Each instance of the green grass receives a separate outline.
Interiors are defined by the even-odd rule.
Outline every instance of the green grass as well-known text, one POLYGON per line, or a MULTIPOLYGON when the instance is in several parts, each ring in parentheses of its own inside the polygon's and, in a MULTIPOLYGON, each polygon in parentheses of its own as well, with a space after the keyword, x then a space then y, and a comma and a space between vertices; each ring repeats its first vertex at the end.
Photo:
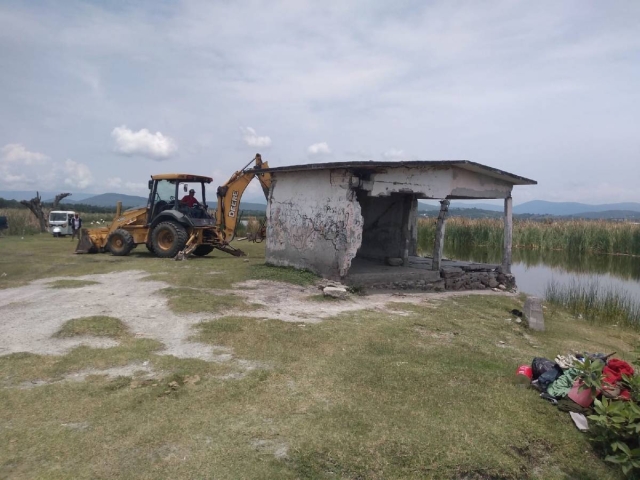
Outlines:
POLYGON ((98 284, 99 282, 84 280, 74 280, 62 279, 51 282, 48 284, 50 288, 58 289, 79 288, 86 286, 98 284))
MULTIPOLYGON (((513 244, 515 248, 522 248, 548 250, 566 250, 578 253, 594 253, 640 255, 640 225, 635 224, 605 221, 560 220, 543 222, 514 220, 513 229, 513 244)), ((445 240, 448 245, 472 247, 503 244, 503 221, 495 219, 470 219, 454 217, 447 220, 445 240)), ((418 228, 418 242, 421 249, 426 252, 432 251, 435 234, 435 219, 420 220, 418 228)))
MULTIPOLYGON (((545 311, 546 332, 532 332, 511 321, 510 309, 522 307, 522 299, 503 296, 430 297, 420 304, 393 303, 393 315, 377 309, 349 312, 312 325, 243 317, 241 296, 214 296, 210 292, 249 279, 265 278, 305 285, 315 277, 303 272, 264 267, 263 245, 239 244, 250 253, 247 261, 222 254, 180 262, 158 260, 140 249, 129 257, 73 255, 68 246, 42 235, 25 239, 0 239, 9 254, 0 256, 0 288, 19 286, 37 278, 72 276, 136 269, 170 285, 167 294, 175 310, 235 312, 193 328, 193 339, 225 348, 254 369, 245 373, 241 362, 220 363, 162 355, 163 345, 156 340, 119 333, 117 347, 101 348, 78 347, 61 356, 18 353, 0 357, 0 478, 103 478, 107 479, 208 478, 375 478, 620 479, 618 471, 597 456, 585 436, 576 430, 568 416, 539 398, 536 393, 513 385, 515 369, 536 356, 550 357, 572 350, 616 352, 628 361, 640 337, 634 330, 580 320, 562 308, 551 304, 545 311), (58 381, 75 372, 148 362, 156 373, 152 379, 90 377, 84 382, 58 381), (35 379, 55 382, 34 388, 15 388, 35 379), (287 451, 283 459, 273 455, 287 451)), ((62 329, 95 334, 95 324, 82 319, 62 329)), ((120 330, 114 321, 111 332, 120 330)), ((311 299, 309 309, 319 305, 311 299)))
POLYGON ((252 279, 277 281, 295 284, 304 286, 313 284, 320 279, 316 274, 306 270, 300 270, 289 267, 278 267, 261 264, 256 264, 251 267, 249 274, 252 279))
POLYGON ((126 326, 120 319, 106 316, 93 316, 89 317, 78 318, 67 321, 54 336, 60 338, 89 335, 101 337, 121 338, 130 335, 126 326))
POLYGON ((230 311, 245 311, 255 309, 256 306, 246 303, 243 297, 237 295, 225 293, 217 294, 215 290, 205 290, 190 288, 166 288, 162 293, 169 298, 169 305, 171 309, 177 312, 190 313, 200 312, 215 313, 226 313, 230 311))
POLYGON ((619 325, 640 330, 640 302, 628 292, 614 286, 602 286, 596 281, 580 281, 576 280, 567 285, 552 281, 547 284, 545 292, 545 297, 548 302, 562 306, 575 315, 579 315, 592 322, 602 324, 619 325))

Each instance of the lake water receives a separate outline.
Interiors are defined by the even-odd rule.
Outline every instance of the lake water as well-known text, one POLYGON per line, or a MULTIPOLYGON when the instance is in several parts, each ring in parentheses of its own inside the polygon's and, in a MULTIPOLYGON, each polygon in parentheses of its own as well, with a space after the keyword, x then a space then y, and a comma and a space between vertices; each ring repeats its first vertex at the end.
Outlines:
MULTIPOLYGON (((615 255, 573 254, 563 251, 546 251, 514 249, 512 253, 512 272, 515 276, 519 290, 534 295, 543 296, 545 288, 549 281, 553 280, 560 283, 570 283, 575 280, 582 281, 596 281, 603 286, 610 286, 626 290, 635 298, 640 300, 640 257, 619 256, 615 255)), ((502 249, 491 249, 487 247, 457 248, 447 245, 444 250, 444 255, 448 258, 460 260, 488 263, 501 264, 502 249)))

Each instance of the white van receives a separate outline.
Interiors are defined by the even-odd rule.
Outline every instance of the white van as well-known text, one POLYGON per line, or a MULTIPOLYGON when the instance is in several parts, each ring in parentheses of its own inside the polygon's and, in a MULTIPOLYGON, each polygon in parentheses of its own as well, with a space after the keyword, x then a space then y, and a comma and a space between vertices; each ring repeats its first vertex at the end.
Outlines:
POLYGON ((67 235, 72 235, 72 227, 71 220, 76 213, 73 211, 51 211, 49 215, 49 230, 51 234, 55 237, 63 237, 67 235))

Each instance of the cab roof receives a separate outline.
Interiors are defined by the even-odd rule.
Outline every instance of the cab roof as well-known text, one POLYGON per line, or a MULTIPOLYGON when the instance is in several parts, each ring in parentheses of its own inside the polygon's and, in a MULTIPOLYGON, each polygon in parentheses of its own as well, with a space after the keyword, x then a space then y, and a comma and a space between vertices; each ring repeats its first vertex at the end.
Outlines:
POLYGON ((198 175, 190 174, 170 173, 168 174, 164 174, 154 175, 150 177, 154 180, 166 180, 173 181, 196 182, 211 183, 213 179, 210 177, 198 175))

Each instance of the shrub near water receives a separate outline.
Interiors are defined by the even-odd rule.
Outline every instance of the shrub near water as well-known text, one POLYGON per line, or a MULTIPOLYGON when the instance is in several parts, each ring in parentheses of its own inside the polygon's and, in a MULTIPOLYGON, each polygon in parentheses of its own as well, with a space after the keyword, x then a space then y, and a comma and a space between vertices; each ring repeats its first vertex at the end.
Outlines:
POLYGON ((633 328, 640 329, 640 301, 636 300, 632 295, 624 290, 610 286, 604 287, 595 281, 574 281, 567 285, 552 281, 548 283, 545 292, 545 297, 548 302, 564 307, 576 315, 581 315, 586 319, 595 323, 625 325, 633 328))
MULTIPOLYGON (((640 225, 620 222, 574 220, 542 222, 526 220, 514 220, 513 231, 513 247, 547 250, 566 250, 583 253, 589 252, 596 253, 640 255, 640 225)), ((447 220, 445 240, 448 245, 465 246, 470 247, 492 245, 502 245, 504 228, 502 220, 494 219, 469 219, 456 217, 447 220)), ((435 232, 435 219, 420 219, 418 229, 418 244, 423 251, 430 251, 433 247, 435 232)))

